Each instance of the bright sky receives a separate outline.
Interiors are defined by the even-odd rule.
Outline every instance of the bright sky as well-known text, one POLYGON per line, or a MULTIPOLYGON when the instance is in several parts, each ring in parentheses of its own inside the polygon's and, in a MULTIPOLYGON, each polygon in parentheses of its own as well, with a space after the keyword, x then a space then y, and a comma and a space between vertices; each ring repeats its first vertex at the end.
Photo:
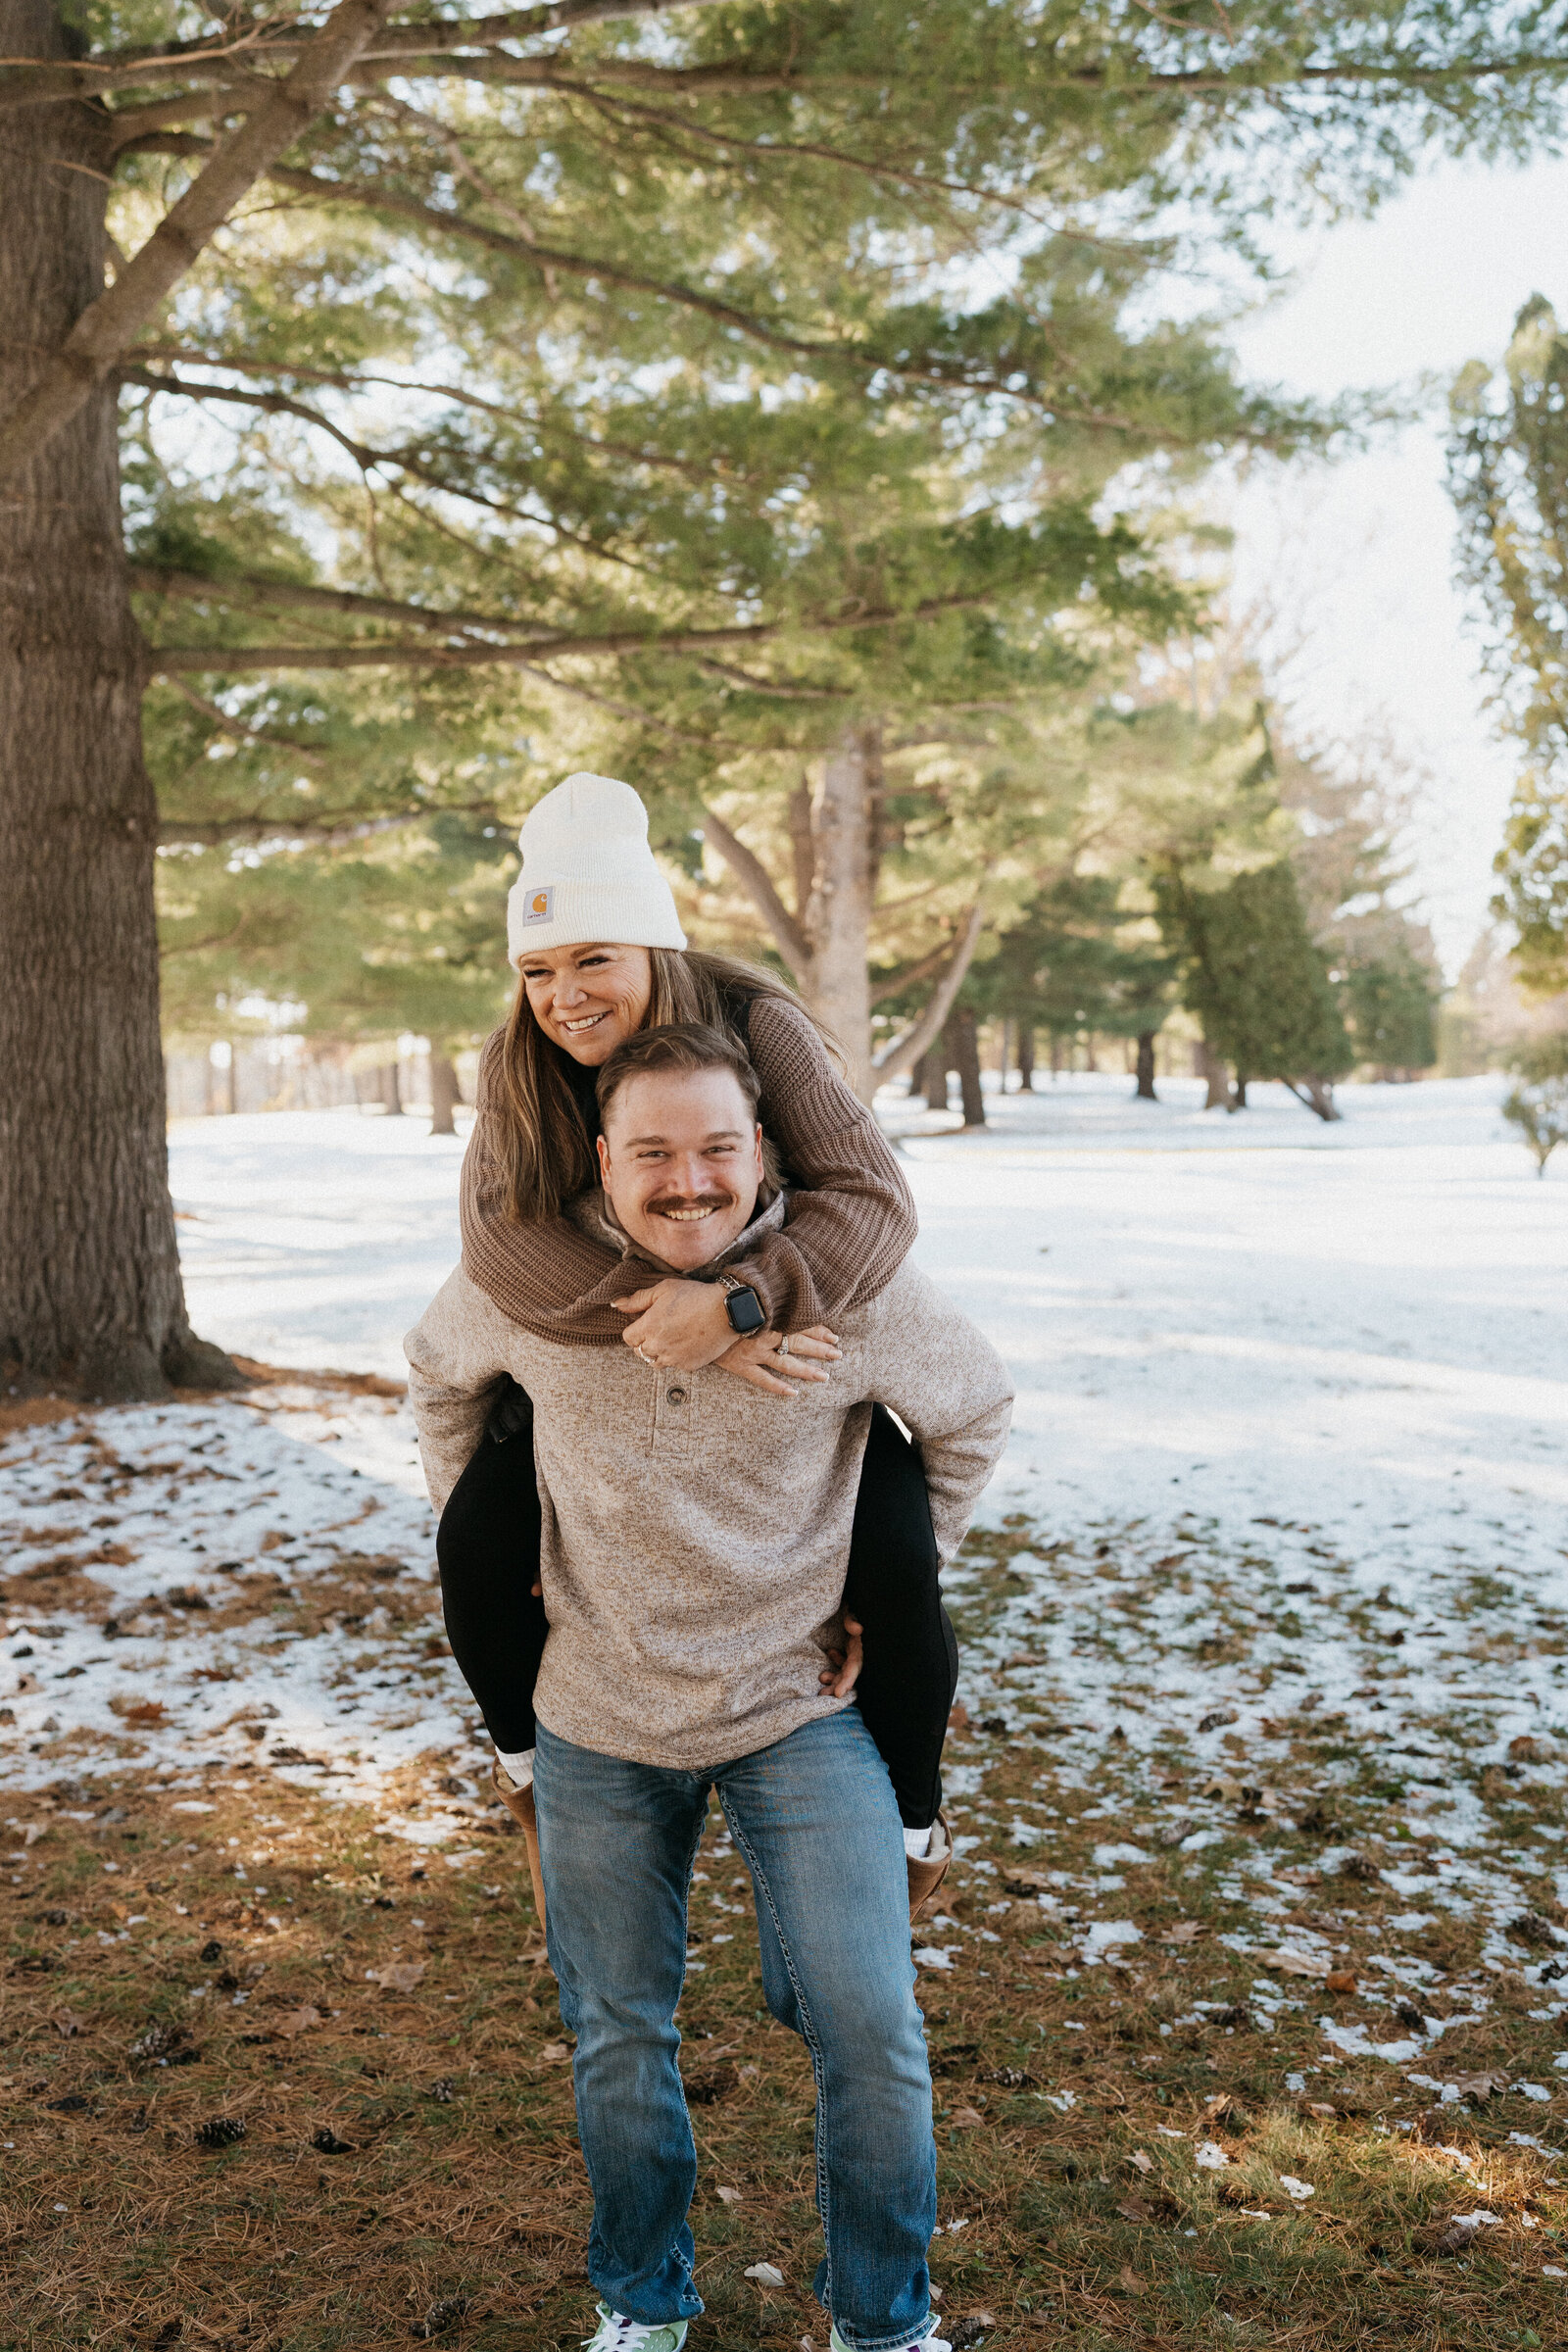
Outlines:
MULTIPOLYGON (((1402 745, 1434 772, 1415 842, 1419 883, 1449 972, 1461 962, 1484 919, 1513 774, 1512 753, 1493 735, 1465 605, 1452 586, 1452 512, 1444 489, 1441 417, 1335 466, 1302 468, 1243 488, 1236 505, 1238 587, 1243 600, 1262 586, 1288 605, 1299 602, 1311 623, 1310 653, 1301 666, 1301 705, 1319 724, 1340 729, 1362 717, 1385 720, 1402 745)), ((1539 291, 1568 317, 1568 162, 1516 170, 1439 166, 1367 223, 1353 222, 1275 249, 1298 268, 1293 286, 1234 338, 1248 376, 1318 395, 1411 381, 1427 370, 1449 376, 1471 357, 1499 361, 1519 306, 1539 291)))

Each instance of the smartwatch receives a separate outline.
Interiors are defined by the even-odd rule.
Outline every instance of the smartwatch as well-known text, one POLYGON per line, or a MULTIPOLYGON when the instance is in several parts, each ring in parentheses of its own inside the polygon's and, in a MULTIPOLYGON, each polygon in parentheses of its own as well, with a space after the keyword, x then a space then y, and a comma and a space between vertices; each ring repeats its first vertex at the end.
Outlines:
POLYGON ((738 1335, 747 1336, 762 1328, 768 1320, 757 1291, 732 1277, 720 1275, 719 1279, 726 1293, 725 1309, 730 1326, 738 1335))

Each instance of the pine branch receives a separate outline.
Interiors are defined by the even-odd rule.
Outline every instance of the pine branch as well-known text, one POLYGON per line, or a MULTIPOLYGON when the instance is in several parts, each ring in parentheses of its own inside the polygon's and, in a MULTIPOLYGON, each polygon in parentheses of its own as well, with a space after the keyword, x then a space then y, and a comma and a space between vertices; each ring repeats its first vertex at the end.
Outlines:
POLYGON ((342 0, 275 91, 218 150, 108 289, 83 311, 28 391, 0 421, 0 479, 26 465, 82 407, 251 187, 316 119, 388 15, 394 0, 342 0))
POLYGON ((929 954, 901 971, 878 979, 871 992, 870 1001, 873 1007, 888 1001, 939 971, 951 956, 955 942, 948 938, 929 954))
MULTIPOLYGON (((803 87, 800 73, 754 72, 734 58, 711 66, 664 66, 630 57, 596 59, 590 70, 559 48, 540 57, 518 57, 495 43, 526 37, 522 18, 544 13, 523 10, 513 17, 452 17, 385 26, 342 80, 351 84, 388 76, 460 78, 481 70, 486 79, 551 85, 564 73, 650 89, 680 89, 684 92, 772 92, 803 87)), ((0 108, 60 104, 67 99, 104 99, 120 89, 146 89, 151 82, 243 82, 260 60, 297 58, 315 36, 313 25, 263 25, 237 40, 193 40, 138 49, 109 49, 104 56, 68 63, 32 57, 0 58, 0 108)), ((613 0, 599 20, 715 6, 718 0, 613 0)), ((873 75, 834 75, 831 83, 843 89, 880 89, 883 81, 873 75)))
MULTIPOLYGON (((147 648, 148 675, 169 675, 178 672, 257 671, 271 668, 343 668, 375 666, 470 667, 491 664, 525 668, 558 658, 701 654, 716 647, 764 644, 782 635, 824 635, 908 624, 991 602, 1002 590, 995 584, 971 592, 931 599, 906 609, 864 610, 694 629, 623 631, 582 636, 560 635, 500 642, 472 640, 446 646, 396 641, 366 641, 300 647, 160 646, 147 648)), ((425 608, 408 609, 423 620, 425 608)), ((566 683, 543 672, 554 686, 566 683)), ((639 712, 640 723, 659 723, 639 712)))
POLYGON ((799 980, 804 979, 812 962, 812 949, 803 926, 789 911, 762 863, 711 808, 705 813, 704 838, 734 873, 766 922, 782 955, 799 980))
POLYGON ((132 563, 129 568, 131 586, 140 592, 197 602, 259 610, 314 609, 341 613, 353 618, 401 622, 434 630, 456 632, 471 629, 516 631, 516 618, 464 610, 439 611, 361 593, 250 575, 212 576, 147 564, 132 563))
POLYGON ((321 762, 328 756, 322 746, 302 744, 293 739, 275 734, 267 729, 245 725, 179 678, 169 680, 172 690, 193 709, 213 722, 219 731, 233 741, 285 750, 293 757, 309 764, 321 762))
POLYGON ((351 840, 372 838, 439 815, 452 813, 496 818, 497 812, 492 802, 464 804, 416 805, 403 810, 371 816, 349 809, 302 813, 292 810, 276 815, 251 814, 212 820, 161 819, 158 836, 161 845, 220 847, 230 841, 299 839, 322 846, 351 840))
POLYGON ((970 910, 963 928, 954 946, 946 974, 934 990, 922 1015, 895 1040, 873 1056, 872 1068, 880 1082, 885 1083, 911 1066, 926 1052, 940 1032, 969 967, 983 929, 983 906, 978 901, 970 910))
MULTIPOLYGON (((751 70, 734 60, 685 69, 631 59, 572 60, 562 54, 519 58, 495 44, 518 36, 515 18, 498 17, 395 25, 382 31, 342 81, 353 85, 394 74, 404 78, 471 78, 555 86, 564 78, 702 95, 876 93, 887 88, 887 75, 751 70)), ((1147 99, 1266 97, 1273 93, 1382 85, 1433 97, 1487 81, 1568 76, 1568 54, 1534 52, 1427 63, 1406 58, 1156 71, 1134 77, 1113 67, 1089 66, 1034 77, 1035 90, 1105 94, 1123 107, 1147 99)), ((0 110, 40 103, 98 98, 153 81, 236 80, 257 58, 294 56, 307 46, 308 34, 285 29, 236 42, 174 44, 156 49, 110 52, 100 59, 68 64, 24 58, 0 59, 0 110)), ((994 86, 954 84, 951 95, 995 102, 994 86)), ((606 16, 646 13, 630 0, 613 0, 606 16)), ((716 0, 665 0, 665 8, 713 6, 716 0)))

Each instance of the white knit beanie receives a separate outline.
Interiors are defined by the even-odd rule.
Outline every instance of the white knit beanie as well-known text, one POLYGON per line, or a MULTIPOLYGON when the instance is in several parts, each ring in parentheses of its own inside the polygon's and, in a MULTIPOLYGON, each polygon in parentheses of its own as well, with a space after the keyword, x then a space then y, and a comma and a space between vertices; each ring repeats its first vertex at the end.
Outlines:
POLYGON ((648 844, 648 815, 639 795, 625 782, 584 771, 569 775, 531 809, 518 835, 523 867, 508 901, 509 960, 514 967, 526 953, 593 942, 683 949, 687 945, 671 891, 648 844))

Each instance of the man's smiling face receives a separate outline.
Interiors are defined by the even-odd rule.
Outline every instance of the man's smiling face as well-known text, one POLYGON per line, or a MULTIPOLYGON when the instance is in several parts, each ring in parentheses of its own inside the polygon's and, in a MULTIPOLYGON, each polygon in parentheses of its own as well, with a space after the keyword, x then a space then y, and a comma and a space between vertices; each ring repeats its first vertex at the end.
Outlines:
POLYGON ((711 1068, 689 1072, 662 1071, 637 1074, 616 1090, 609 1105, 598 1147, 604 1189, 623 1229, 643 1250, 674 1268, 694 1269, 710 1262, 743 1232, 752 1219, 762 1175, 761 1135, 735 1078, 727 1069, 711 1068))

